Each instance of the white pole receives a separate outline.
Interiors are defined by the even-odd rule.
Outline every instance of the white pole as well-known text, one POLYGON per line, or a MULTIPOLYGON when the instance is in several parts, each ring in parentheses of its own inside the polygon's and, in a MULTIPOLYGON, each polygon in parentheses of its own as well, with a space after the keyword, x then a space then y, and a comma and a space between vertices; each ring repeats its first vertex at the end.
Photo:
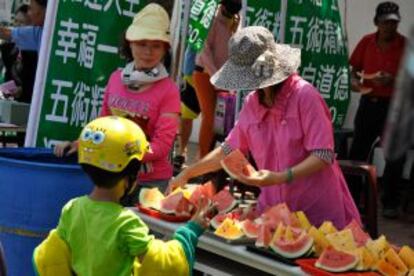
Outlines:
POLYGON ((174 66, 174 70, 176 70, 172 75, 177 85, 180 85, 182 80, 182 68, 184 60, 184 54, 186 46, 186 42, 188 31, 188 26, 190 7, 190 0, 180 1, 178 0, 174 2, 178 6, 180 6, 179 10, 174 15, 179 17, 178 23, 175 27, 178 31, 174 34, 178 35, 177 41, 179 41, 177 45, 178 49, 174 53, 175 55, 173 56, 174 62, 173 61, 174 66))
POLYGON ((281 0, 281 12, 280 33, 279 35, 280 43, 285 43, 285 37, 286 29, 285 31, 287 15, 288 0, 281 0))

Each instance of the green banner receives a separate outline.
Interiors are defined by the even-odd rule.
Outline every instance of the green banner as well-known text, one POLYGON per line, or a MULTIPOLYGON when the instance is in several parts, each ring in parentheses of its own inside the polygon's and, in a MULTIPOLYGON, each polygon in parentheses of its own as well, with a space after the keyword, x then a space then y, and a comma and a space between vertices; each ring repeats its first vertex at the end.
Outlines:
POLYGON ((246 26, 263 26, 272 31, 277 41, 280 41, 281 13, 281 1, 279 0, 266 1, 260 0, 247 0, 246 19, 246 26))
POLYGON ((41 110, 36 141, 37 146, 50 146, 62 140, 76 139, 82 127, 99 114, 102 105, 104 89, 111 73, 118 67, 122 66, 126 62, 120 59, 119 48, 124 32, 136 13, 145 6, 146 1, 140 0, 116 1, 73 1, 57 1, 56 14, 51 48, 49 54, 49 61, 46 71, 44 94, 41 100, 41 110))
POLYGON ((220 0, 192 0, 190 8, 189 23, 189 31, 188 42, 191 48, 197 52, 200 52, 204 46, 204 42, 206 39, 212 22, 219 4, 220 0))
POLYGON ((347 46, 343 34, 338 4, 338 0, 288 0, 285 34, 285 43, 302 48, 302 64, 300 70, 301 75, 316 86, 327 103, 330 109, 335 127, 340 127, 344 122, 350 100, 348 54, 347 46))

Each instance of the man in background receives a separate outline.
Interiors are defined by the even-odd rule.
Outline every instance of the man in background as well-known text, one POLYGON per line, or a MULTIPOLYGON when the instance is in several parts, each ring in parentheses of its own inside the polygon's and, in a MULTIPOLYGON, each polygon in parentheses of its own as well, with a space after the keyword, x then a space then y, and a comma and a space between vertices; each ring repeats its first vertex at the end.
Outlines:
MULTIPOLYGON (((377 32, 363 36, 351 55, 350 62, 352 69, 352 85, 353 91, 361 92, 361 97, 354 123, 354 137, 350 152, 350 159, 368 161, 375 140, 383 134, 384 126, 391 98, 393 94, 395 81, 406 44, 406 38, 397 31, 401 18, 398 5, 391 1, 380 3, 377 7, 374 22, 377 28, 377 32)), ((396 218, 398 214, 398 186, 401 179, 403 160, 387 162, 383 178, 384 195, 383 200, 383 216, 389 218, 396 218)), ((361 188, 361 183, 355 179, 349 182, 355 201, 359 203, 359 192, 361 188)))

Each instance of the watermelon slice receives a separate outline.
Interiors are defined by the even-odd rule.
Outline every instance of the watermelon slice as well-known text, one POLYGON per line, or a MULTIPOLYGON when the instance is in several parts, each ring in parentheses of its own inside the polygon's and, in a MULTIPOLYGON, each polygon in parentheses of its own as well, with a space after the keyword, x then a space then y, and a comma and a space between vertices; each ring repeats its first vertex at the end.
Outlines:
POLYGON ((367 241, 371 239, 369 235, 361 229, 360 225, 354 220, 351 220, 353 221, 344 228, 346 229, 350 229, 352 233, 354 240, 358 248, 359 247, 364 246, 367 242, 367 241))
POLYGON ((328 247, 323 251, 321 255, 316 262, 315 265, 317 267, 330 272, 342 272, 350 270, 354 268, 358 263, 358 258, 352 254, 337 250, 332 247, 328 247))
POLYGON ((359 271, 363 271, 370 270, 374 268, 375 260, 373 256, 367 248, 363 246, 358 248, 353 252, 350 252, 356 255, 358 257, 359 261, 356 267, 355 266, 355 270, 359 271))
POLYGON ((312 226, 309 221, 306 215, 303 211, 298 211, 294 213, 298 220, 301 228, 305 230, 309 230, 312 226))
POLYGON ((166 214, 174 214, 178 216, 186 216, 191 215, 191 214, 195 208, 193 204, 186 198, 182 192, 178 192, 178 193, 171 194, 161 201, 160 206, 161 204, 160 211, 166 214))
POLYGON ((268 225, 264 224, 261 224, 259 227, 259 231, 258 236, 256 240, 255 245, 257 247, 261 247, 268 248, 270 243, 272 239, 272 236, 273 228, 268 225))
POLYGON ((399 257, 402 259, 409 269, 414 269, 414 250, 409 247, 409 246, 406 245, 402 247, 399 252, 399 257))
POLYGON ((150 189, 151 188, 142 188, 139 195, 139 202, 142 207, 155 209, 156 210, 160 210, 161 206, 161 201, 165 198, 163 194, 160 192, 158 188, 154 188, 150 189))
POLYGON ((217 229, 222 223, 226 218, 230 218, 232 219, 233 217, 231 213, 221 213, 223 214, 218 214, 211 219, 210 221, 210 225, 215 229, 217 229))
POLYGON ((319 230, 325 235, 333 233, 338 232, 338 231, 331 221, 325 221, 321 224, 323 225, 320 225, 319 230))
POLYGON ((249 219, 245 219, 241 224, 242 228, 242 230, 247 237, 250 238, 257 238, 259 234, 259 229, 260 225, 249 219))
POLYGON ((316 256, 320 256, 321 254, 324 250, 326 248, 330 245, 329 241, 326 238, 324 234, 320 230, 313 226, 310 226, 312 227, 308 230, 308 234, 314 239, 314 252, 316 256))
POLYGON ((219 227, 222 222, 227 218, 234 219, 232 220, 242 221, 241 216, 243 215, 244 209, 240 208, 236 208, 231 211, 232 212, 226 213, 220 213, 214 216, 212 220, 210 221, 210 225, 215 229, 219 227))
POLYGON ((383 74, 379 71, 378 71, 374 73, 366 73, 362 71, 363 72, 358 72, 356 73, 361 79, 370 80, 380 77, 383 74))
POLYGON ((386 253, 382 259, 377 263, 377 269, 384 275, 390 275, 403 276, 407 274, 408 272, 408 268, 395 251, 391 248, 386 252, 386 253))
POLYGON ((201 196, 203 196, 210 199, 213 197, 216 192, 216 189, 214 185, 210 180, 202 185, 197 185, 197 186, 192 193, 190 198, 188 199, 195 205, 197 205, 199 200, 201 196))
POLYGON ((239 224, 239 222, 230 218, 226 218, 223 222, 216 230, 214 233, 218 236, 219 236, 225 239, 232 240, 236 240, 240 238, 244 235, 239 224))
POLYGON ((275 228, 281 223, 285 225, 295 226, 296 227, 300 227, 300 223, 296 216, 292 213, 290 211, 288 207, 285 203, 281 203, 274 206, 266 210, 262 215, 263 223, 267 224, 275 228))
POLYGON ((345 229, 339 232, 328 234, 327 233, 326 238, 329 242, 335 249, 343 251, 350 252, 354 251, 357 247, 350 229, 345 229))
POLYGON ((221 159, 221 164, 223 168, 232 178, 236 178, 237 179, 239 174, 240 175, 250 176, 256 171, 254 168, 248 161, 240 150, 236 149, 237 150, 234 150, 229 154, 222 160, 221 159))
POLYGON ((375 240, 368 240, 366 244, 367 249, 368 249, 373 256, 375 260, 379 261, 391 247, 386 238, 384 235, 381 235, 380 237, 375 240))
POLYGON ((212 201, 216 204, 219 213, 224 213, 228 212, 234 208, 237 204, 237 202, 227 189, 224 189, 212 197, 212 201))
MULTIPOLYGON (((312 249, 313 243, 313 238, 307 234, 303 229, 299 233, 295 231, 290 231, 291 238, 290 236, 288 239, 286 235, 278 239, 273 239, 270 244, 270 248, 275 252, 280 255, 286 258, 293 259, 301 257, 305 255, 312 249)), ((289 231, 289 225, 286 230, 289 231)))

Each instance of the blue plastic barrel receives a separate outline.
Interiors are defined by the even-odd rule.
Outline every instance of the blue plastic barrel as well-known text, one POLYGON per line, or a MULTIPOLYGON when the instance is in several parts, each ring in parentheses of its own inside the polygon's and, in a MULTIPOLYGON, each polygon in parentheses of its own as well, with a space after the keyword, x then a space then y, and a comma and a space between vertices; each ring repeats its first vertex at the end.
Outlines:
POLYGON ((33 249, 42 241, 49 231, 57 225, 61 210, 65 203, 72 198, 89 193, 92 188, 92 183, 76 161, 76 156, 69 158, 56 158, 50 149, 40 148, 0 148, 0 240, 4 248, 8 275, 16 276, 25 275, 33 275, 32 256, 33 249))

